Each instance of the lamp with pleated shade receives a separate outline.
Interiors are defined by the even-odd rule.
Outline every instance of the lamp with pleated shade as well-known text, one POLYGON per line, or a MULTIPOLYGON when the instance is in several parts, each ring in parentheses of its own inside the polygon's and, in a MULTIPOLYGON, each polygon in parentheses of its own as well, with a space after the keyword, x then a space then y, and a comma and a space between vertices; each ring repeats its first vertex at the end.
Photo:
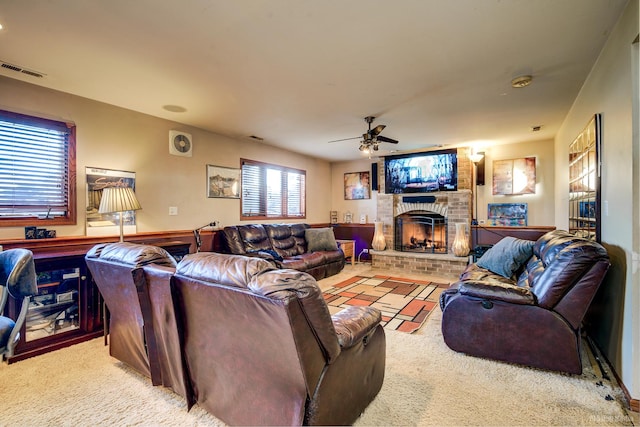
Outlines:
POLYGON ((112 213, 119 212, 120 237, 120 242, 123 242, 123 212, 130 211, 140 210, 141 206, 138 201, 132 188, 128 187, 121 187, 108 187, 104 188, 100 203, 99 210, 100 214, 112 213))

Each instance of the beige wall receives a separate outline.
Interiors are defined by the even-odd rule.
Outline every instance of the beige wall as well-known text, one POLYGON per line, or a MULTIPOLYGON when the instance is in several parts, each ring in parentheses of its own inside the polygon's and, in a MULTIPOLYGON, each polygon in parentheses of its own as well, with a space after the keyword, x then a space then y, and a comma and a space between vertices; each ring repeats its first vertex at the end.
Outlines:
MULTIPOLYGON (((331 186, 332 190, 331 199, 331 209, 327 210, 326 215, 329 219, 329 210, 336 210, 338 213, 338 222, 344 222, 344 214, 349 210, 353 215, 353 223, 359 223, 361 214, 367 215, 367 223, 373 223, 376 219, 376 213, 377 191, 371 191, 371 198, 364 200, 345 200, 344 195, 344 174, 354 172, 371 172, 371 164, 377 162, 377 158, 368 159, 366 158, 361 160, 345 162, 336 162, 331 164, 331 186)), ((357 151, 357 147, 355 144, 352 148, 357 151)))
MULTIPOLYGON (((50 90, 4 77, 0 77, 0 109, 60 120, 74 122, 77 127, 77 187, 78 221, 76 226, 47 227, 56 230, 59 236, 85 236, 86 181, 85 166, 136 172, 136 193, 143 208, 138 214, 138 231, 189 230, 216 220, 225 225, 238 224, 240 212, 239 199, 206 198, 206 164, 239 168, 239 158, 247 158, 307 170, 307 217, 305 221, 310 223, 327 222, 331 197, 328 186, 331 181, 329 162, 293 153, 249 140, 233 139, 202 130, 79 97, 50 90), (168 154, 168 133, 172 129, 185 131, 193 135, 193 158, 179 157, 168 154), (168 216, 170 206, 178 207, 178 216, 168 216)), ((24 238, 24 229, 19 227, 0 229, 0 238, 24 238)))
POLYGON ((554 209, 554 188, 555 182, 554 159, 554 140, 542 140, 512 144, 488 146, 477 150, 485 152, 485 186, 478 186, 478 219, 481 223, 487 219, 487 204, 492 203, 527 203, 528 213, 528 225, 535 226, 555 226, 554 209), (493 161, 516 159, 525 157, 536 157, 536 181, 535 194, 517 195, 492 195, 493 161))
MULTIPOLYGON (((554 144, 554 140, 543 140, 523 143, 485 147, 480 150, 485 152, 485 186, 478 186, 478 208, 480 221, 487 220, 487 203, 527 203, 529 215, 528 225, 554 225, 554 144), (536 193, 529 195, 508 196, 492 195, 492 161, 497 160, 515 159, 524 157, 536 157, 536 193)), ((354 222, 358 222, 360 214, 366 214, 370 223, 376 219, 376 209, 377 191, 372 192, 371 200, 344 200, 343 183, 344 173, 350 172, 371 171, 371 162, 377 162, 377 158, 354 161, 332 163, 332 210, 337 210, 339 214, 339 221, 342 222, 344 212, 348 210, 354 214, 354 222)))
POLYGON ((613 264, 592 306, 592 315, 587 318, 592 327, 591 333, 622 379, 634 399, 640 399, 640 314, 640 274, 636 260, 640 251, 640 219, 638 213, 640 173, 638 169, 639 153, 638 129, 633 130, 634 114, 636 126, 638 122, 638 111, 633 111, 633 96, 637 109, 638 91, 638 60, 637 45, 633 47, 633 41, 638 37, 640 13, 637 0, 631 0, 624 13, 608 40, 556 137, 556 222, 565 227, 568 222, 568 146, 596 112, 602 114, 602 176, 601 195, 603 203, 602 224, 602 242, 607 248, 613 264))

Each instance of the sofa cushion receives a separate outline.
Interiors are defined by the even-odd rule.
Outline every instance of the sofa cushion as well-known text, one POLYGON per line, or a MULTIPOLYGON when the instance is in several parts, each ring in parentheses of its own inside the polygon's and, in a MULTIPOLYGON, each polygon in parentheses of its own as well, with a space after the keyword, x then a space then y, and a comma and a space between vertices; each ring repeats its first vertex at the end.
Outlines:
POLYGON ((338 249, 334 234, 333 229, 329 228, 310 228, 305 231, 305 240, 306 238, 308 252, 327 251, 332 251, 338 249))
POLYGON ((511 278, 524 264, 533 254, 534 241, 524 240, 508 236, 502 239, 495 245, 488 250, 477 262, 478 266, 507 278, 511 278))
POLYGON ((243 225, 238 227, 239 232, 245 247, 245 251, 249 253, 264 250, 269 250, 273 249, 272 247, 266 231, 262 224, 253 224, 251 225, 243 225))
POLYGON ((295 223, 290 225, 291 233, 296 243, 297 254, 302 254, 307 252, 307 245, 305 236, 305 232, 310 226, 304 223, 295 223))
POLYGON ((280 259, 297 255, 299 254, 295 239, 292 235, 290 226, 286 224, 273 224, 264 226, 267 232, 271 244, 275 252, 279 255, 280 259))
POLYGON ((282 260, 277 262, 278 267, 284 269, 292 269, 301 271, 305 271, 309 268, 307 264, 304 259, 299 256, 294 256, 296 257, 291 257, 282 259, 282 260))
POLYGON ((311 252, 297 256, 296 258, 303 260, 306 266, 305 270, 325 265, 327 262, 326 257, 324 251, 319 251, 317 252, 311 252))

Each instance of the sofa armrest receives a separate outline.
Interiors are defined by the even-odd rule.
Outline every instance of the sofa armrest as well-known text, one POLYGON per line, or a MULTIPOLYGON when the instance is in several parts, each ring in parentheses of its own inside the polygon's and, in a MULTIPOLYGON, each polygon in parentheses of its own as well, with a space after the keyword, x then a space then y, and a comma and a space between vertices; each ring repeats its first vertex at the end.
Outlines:
POLYGON ((331 316, 338 337, 338 341, 341 348, 349 348, 363 339, 367 340, 376 329, 381 320, 381 314, 379 310, 373 307, 351 306, 331 316))
POLYGON ((536 305, 537 302, 534 294, 527 288, 500 282, 477 280, 479 281, 465 281, 459 282, 458 291, 461 295, 485 299, 502 301, 510 303, 525 305, 536 305))

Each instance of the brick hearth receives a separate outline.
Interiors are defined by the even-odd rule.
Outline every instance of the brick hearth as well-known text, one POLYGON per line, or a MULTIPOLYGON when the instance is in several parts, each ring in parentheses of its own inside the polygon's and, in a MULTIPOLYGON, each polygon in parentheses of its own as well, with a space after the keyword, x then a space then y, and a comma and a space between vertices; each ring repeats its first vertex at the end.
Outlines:
POLYGON ((392 250, 378 251, 371 250, 372 264, 372 269, 400 270, 412 273, 432 274, 433 275, 453 280, 457 279, 465 268, 468 262, 468 257, 458 257, 447 254, 427 254, 411 252, 404 252, 392 250))

